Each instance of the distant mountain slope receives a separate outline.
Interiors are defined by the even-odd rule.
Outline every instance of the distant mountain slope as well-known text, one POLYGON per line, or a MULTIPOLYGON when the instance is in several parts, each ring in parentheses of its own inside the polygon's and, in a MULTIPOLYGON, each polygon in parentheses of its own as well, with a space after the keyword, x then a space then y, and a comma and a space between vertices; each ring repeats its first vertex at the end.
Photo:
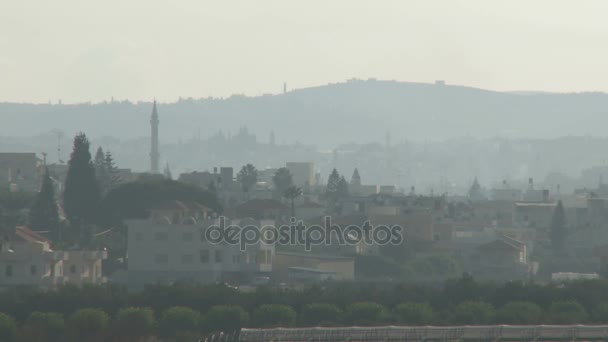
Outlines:
MULTIPOLYGON (((395 141, 403 139, 420 140, 434 140, 462 136, 491 137, 495 136, 549 138, 568 135, 589 135, 605 136, 608 110, 608 95, 603 93, 560 94, 528 92, 497 92, 459 86, 369 80, 354 81, 296 90, 284 94, 255 97, 233 96, 226 99, 183 100, 176 103, 159 105, 161 140, 168 141, 186 140, 199 135, 208 136, 219 130, 234 133, 242 124, 258 135, 258 140, 267 141, 269 133, 274 130, 278 142, 292 142, 297 141, 327 146, 350 141, 383 141, 388 130, 395 141)), ((59 128, 69 135, 81 130, 92 136, 113 136, 119 138, 148 136, 151 103, 111 103, 68 105, 43 105, 0 103, 0 136, 29 136, 59 128)))

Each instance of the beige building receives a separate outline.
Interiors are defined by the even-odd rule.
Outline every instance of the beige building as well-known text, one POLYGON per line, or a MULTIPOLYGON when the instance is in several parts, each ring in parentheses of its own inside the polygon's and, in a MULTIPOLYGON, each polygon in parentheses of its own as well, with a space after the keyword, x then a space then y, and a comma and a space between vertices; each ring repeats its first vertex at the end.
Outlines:
MULTIPOLYGON (((250 281, 253 277, 270 272, 274 255, 274 246, 261 243, 250 245, 242 252, 239 245, 217 244, 207 241, 204 233, 209 227, 220 224, 219 219, 210 219, 203 211, 188 211, 176 206, 153 210, 150 219, 134 220, 128 221, 128 283, 133 286, 139 286, 149 283, 170 283, 180 280, 191 280, 204 283, 226 281, 242 283, 250 281)), ((260 227, 274 224, 274 220, 226 219, 225 226, 234 225, 241 226, 254 225, 260 227)))
POLYGON ((286 162, 286 168, 291 172, 293 179, 293 183, 297 186, 302 187, 315 186, 314 163, 312 162, 286 162))
POLYGON ((51 249, 51 241, 26 227, 16 227, 14 235, 9 242, 5 241, 0 242, 0 287, 23 285, 32 285, 47 288, 52 288, 58 285, 67 283, 81 285, 86 283, 93 284, 98 284, 106 282, 106 278, 102 274, 102 260, 107 258, 107 251, 56 251, 51 249))
POLYGON ((7 185, 14 190, 37 191, 39 186, 38 163, 38 159, 35 153, 0 153, 0 184, 7 185))
POLYGON ((537 202, 519 202, 514 204, 513 220, 513 224, 518 227, 523 227, 544 230, 548 229, 557 203, 537 202))

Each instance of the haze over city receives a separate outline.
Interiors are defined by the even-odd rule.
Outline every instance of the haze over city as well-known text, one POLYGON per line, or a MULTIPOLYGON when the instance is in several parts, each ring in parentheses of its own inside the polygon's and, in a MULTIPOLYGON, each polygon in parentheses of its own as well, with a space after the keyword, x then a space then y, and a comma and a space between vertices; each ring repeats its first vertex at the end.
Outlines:
POLYGON ((608 46, 608 1, 381 0, 142 1, 0 1, 0 342, 241 342, 582 341, 604 341, 608 333, 608 46))

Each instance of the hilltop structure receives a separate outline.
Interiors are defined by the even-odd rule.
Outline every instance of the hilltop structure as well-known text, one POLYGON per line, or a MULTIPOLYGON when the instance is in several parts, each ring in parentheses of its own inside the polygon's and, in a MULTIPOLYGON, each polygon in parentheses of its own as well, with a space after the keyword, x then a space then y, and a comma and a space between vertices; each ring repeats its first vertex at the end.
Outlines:
POLYGON ((159 122, 156 101, 154 101, 153 106, 150 123, 151 125, 151 140, 150 163, 151 163, 150 168, 150 172, 153 174, 159 174, 159 158, 160 156, 159 151, 159 147, 158 130, 159 122))

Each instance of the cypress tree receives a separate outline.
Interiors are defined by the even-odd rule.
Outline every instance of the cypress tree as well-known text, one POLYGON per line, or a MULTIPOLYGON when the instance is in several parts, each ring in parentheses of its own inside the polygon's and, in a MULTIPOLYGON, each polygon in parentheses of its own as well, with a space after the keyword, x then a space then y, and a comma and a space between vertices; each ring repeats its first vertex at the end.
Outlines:
POLYGON ((118 168, 115 163, 113 157, 112 153, 108 150, 105 155, 105 168, 108 174, 109 182, 109 188, 111 189, 115 187, 120 181, 120 178, 118 168))
POLYGON ((93 223, 95 220, 96 208, 100 200, 100 193, 95 174, 95 169, 91 159, 91 155, 89 150, 90 144, 85 134, 80 132, 74 139, 73 151, 68 164, 68 169, 63 196, 64 211, 72 223, 93 223))
POLYGON ((45 167, 45 172, 43 178, 40 192, 37 195, 32 207, 31 206, 29 221, 30 228, 37 230, 46 230, 50 231, 50 236, 54 239, 58 238, 59 220, 58 210, 55 197, 55 193, 53 184, 49 174, 48 168, 45 167))
POLYGON ((338 189, 337 193, 339 198, 343 198, 348 196, 349 192, 348 186, 348 182, 346 181, 344 176, 341 176, 340 180, 338 183, 338 189))
POLYGON ((98 147, 94 160, 95 174, 97 181, 101 193, 104 194, 109 190, 110 177, 109 170, 107 169, 105 157, 102 147, 98 147))
POLYGON ((337 193, 338 195, 340 185, 339 184, 341 179, 339 174, 335 168, 334 168, 328 179, 328 182, 326 192, 329 198, 337 198, 337 193))
POLYGON ((337 204, 340 197, 341 185, 341 178, 339 174, 335 168, 334 168, 328 179, 328 182, 326 190, 326 195, 328 207, 329 211, 333 213, 338 211, 337 204))
POLYGON ((563 201, 559 200, 552 217, 550 229, 550 233, 551 243, 554 250, 557 255, 564 252, 565 245, 565 241, 567 236, 567 230, 565 213, 562 202, 563 201))
POLYGON ((277 193, 283 195, 293 184, 293 177, 289 169, 283 167, 278 169, 273 176, 273 182, 277 193))

